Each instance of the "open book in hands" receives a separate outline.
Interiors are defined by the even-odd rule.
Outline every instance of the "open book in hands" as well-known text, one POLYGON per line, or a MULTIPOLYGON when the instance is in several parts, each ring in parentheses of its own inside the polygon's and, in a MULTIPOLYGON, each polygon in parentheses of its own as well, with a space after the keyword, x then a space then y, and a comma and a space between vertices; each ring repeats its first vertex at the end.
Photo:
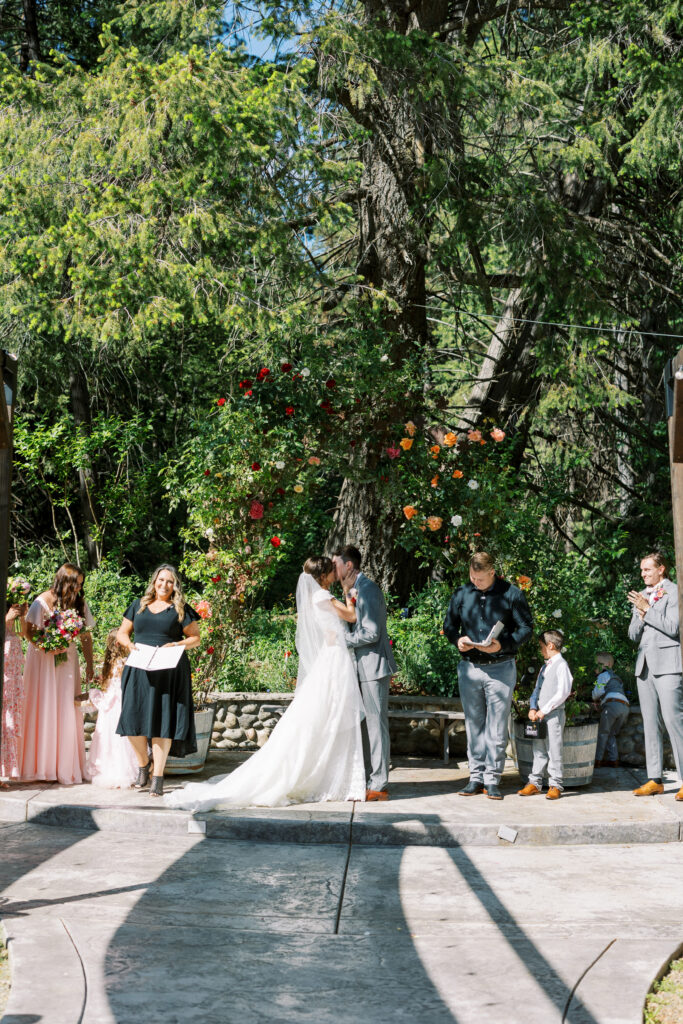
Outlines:
POLYGON ((474 648, 486 648, 492 641, 497 639, 503 631, 505 625, 499 620, 494 625, 487 636, 483 641, 479 642, 470 641, 474 648))
POLYGON ((149 671, 156 671, 175 668, 179 662, 185 649, 184 646, 158 647, 142 644, 137 644, 125 662, 127 666, 143 669, 149 671))

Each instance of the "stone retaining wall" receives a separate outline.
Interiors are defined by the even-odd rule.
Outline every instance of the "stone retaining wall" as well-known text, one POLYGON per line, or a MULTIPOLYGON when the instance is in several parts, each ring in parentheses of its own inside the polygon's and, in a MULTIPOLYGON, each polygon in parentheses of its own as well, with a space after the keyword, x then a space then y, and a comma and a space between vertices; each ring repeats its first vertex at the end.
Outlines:
MULTIPOLYGON (((293 698, 293 693, 217 693, 210 694, 209 700, 218 706, 211 741, 211 748, 226 750, 255 750, 263 746, 280 717, 267 706, 287 707, 293 698)), ((430 710, 463 710, 459 699, 393 696, 389 700, 390 710, 416 710, 414 719, 390 719, 391 750, 397 754, 441 757, 442 750, 439 724, 435 721, 429 721, 425 714, 430 710)), ((629 717, 618 739, 620 758, 624 764, 641 767, 645 762, 642 715, 637 705, 632 707, 629 717)), ((458 759, 466 756, 465 722, 457 721, 450 723, 451 738, 450 745, 451 756, 458 759)), ((85 715, 86 748, 95 727, 96 712, 85 715)), ((668 737, 665 741, 665 768, 675 767, 668 737)))

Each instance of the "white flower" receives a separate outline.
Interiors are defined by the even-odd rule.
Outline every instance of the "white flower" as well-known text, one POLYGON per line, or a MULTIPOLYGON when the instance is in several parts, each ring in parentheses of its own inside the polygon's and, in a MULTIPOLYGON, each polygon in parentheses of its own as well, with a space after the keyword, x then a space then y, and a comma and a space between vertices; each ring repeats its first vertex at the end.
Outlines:
POLYGON ((306 378, 306 377, 310 376, 310 370, 307 368, 303 368, 300 372, 302 377, 306 378))
POLYGON ((552 616, 558 619, 562 617, 562 611, 560 608, 557 608, 552 612, 552 616))
POLYGON ((472 479, 468 481, 468 485, 467 485, 470 489, 475 490, 479 488, 479 485, 477 481, 473 479, 472 479))
POLYGON ((281 470, 285 468, 285 462, 281 460, 275 463, 275 467, 279 470, 281 470))
POLYGON ((451 517, 450 521, 453 526, 457 528, 462 525, 463 519, 459 514, 456 514, 451 517))
POLYGON ((384 354, 380 359, 381 362, 386 362, 390 359, 389 358, 388 354, 384 354))
POLYGON ((213 529, 214 528, 209 528, 205 531, 205 535, 207 539, 212 543, 215 538, 215 533, 213 529))

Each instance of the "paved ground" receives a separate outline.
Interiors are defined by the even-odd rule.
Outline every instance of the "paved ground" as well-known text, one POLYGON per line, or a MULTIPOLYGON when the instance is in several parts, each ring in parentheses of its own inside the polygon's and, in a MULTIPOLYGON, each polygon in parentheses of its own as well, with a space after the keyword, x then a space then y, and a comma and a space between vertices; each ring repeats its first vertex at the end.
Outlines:
POLYGON ((0 913, 10 943, 14 984, 4 1024, 164 1024, 283 1022, 397 1024, 641 1024, 644 997, 654 976, 678 950, 683 939, 682 842, 653 842, 652 829, 678 822, 671 783, 665 801, 626 799, 633 777, 616 775, 599 788, 558 802, 510 797, 501 803, 450 797, 459 770, 411 764, 395 768, 390 805, 360 809, 372 819, 374 842, 356 841, 362 814, 358 807, 314 807, 276 812, 254 812, 224 821, 213 842, 186 832, 191 816, 152 807, 150 797, 105 794, 109 807, 98 807, 86 787, 7 797, 0 804, 0 819, 23 807, 31 819, 0 823, 0 913), (609 841, 578 845, 504 841, 485 838, 504 822, 547 830, 549 815, 559 810, 565 830, 600 825, 609 837, 614 815, 630 814, 632 826, 651 826, 633 846, 609 841), (454 845, 452 830, 469 822, 488 830, 471 845, 454 845), (229 839, 235 820, 261 829, 261 842, 229 839), (89 831, 55 824, 68 807, 89 822, 89 831), (398 842, 406 821, 424 828, 421 845, 398 842), (425 836, 445 820, 449 827, 428 846, 425 836), (289 839, 307 831, 309 843, 282 841, 290 824, 289 839))

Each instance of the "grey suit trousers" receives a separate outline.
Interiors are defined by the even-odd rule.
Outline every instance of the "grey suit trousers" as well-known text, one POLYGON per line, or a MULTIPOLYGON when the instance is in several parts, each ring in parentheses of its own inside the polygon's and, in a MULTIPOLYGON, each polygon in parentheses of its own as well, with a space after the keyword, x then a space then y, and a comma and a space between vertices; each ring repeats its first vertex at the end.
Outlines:
POLYGON ((670 675, 653 675, 645 663, 641 675, 637 680, 639 700, 643 719, 647 771, 649 779, 662 777, 663 761, 663 732, 666 727, 671 743, 678 776, 683 782, 683 678, 680 674, 670 675))
POLYGON ((563 733, 565 721, 565 709, 561 707, 549 713, 544 719, 547 729, 546 737, 533 740, 533 758, 532 769, 528 780, 540 790, 543 785, 543 780, 547 770, 549 786, 563 791, 563 733))
POLYGON ((610 761, 618 761, 618 753, 617 736, 629 716, 629 705, 617 700, 604 701, 601 711, 596 751, 596 761, 602 761, 606 754, 606 759, 610 761))
POLYGON ((376 791, 386 790, 388 781, 390 748, 390 741, 388 719, 388 699, 391 674, 379 679, 360 681, 361 692, 366 716, 361 725, 364 758, 366 769, 367 788, 376 791))
POLYGON ((516 678, 516 662, 511 658, 500 663, 478 664, 462 659, 458 666, 459 693, 465 715, 470 781, 499 785, 505 762, 505 753, 508 735, 508 720, 516 678))

